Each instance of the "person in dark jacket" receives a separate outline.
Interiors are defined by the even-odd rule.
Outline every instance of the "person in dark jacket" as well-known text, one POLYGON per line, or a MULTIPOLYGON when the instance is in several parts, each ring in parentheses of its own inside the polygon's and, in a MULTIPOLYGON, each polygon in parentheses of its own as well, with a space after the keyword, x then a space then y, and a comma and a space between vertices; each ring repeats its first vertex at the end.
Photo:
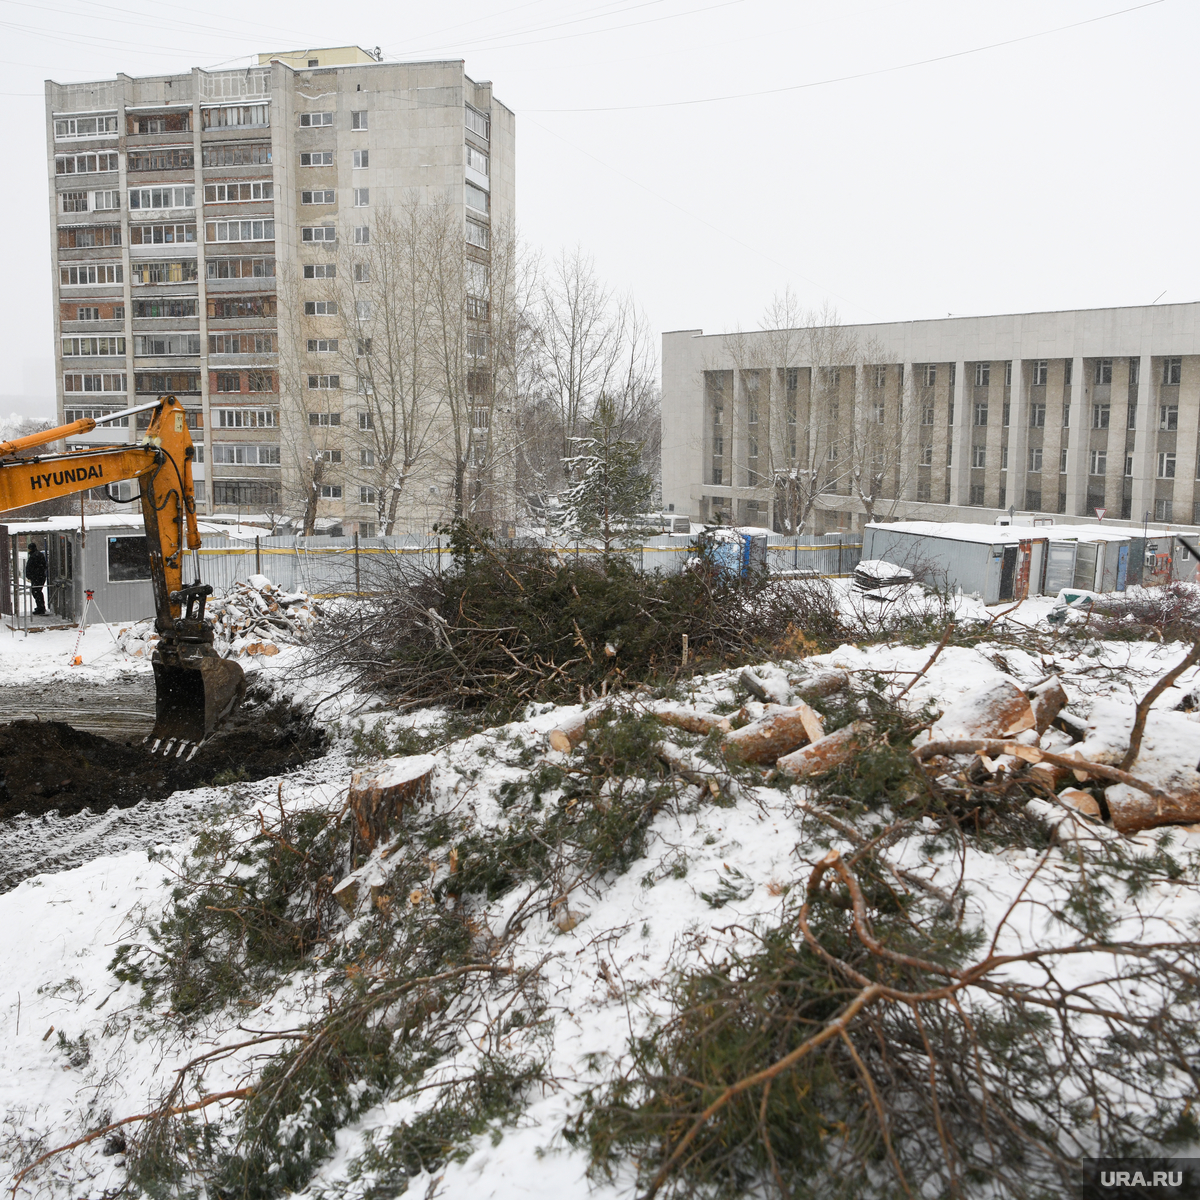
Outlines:
POLYGON ((30 586, 30 591, 35 605, 34 614, 45 614, 44 587, 47 576, 47 559, 36 542, 29 541, 24 575, 30 586))

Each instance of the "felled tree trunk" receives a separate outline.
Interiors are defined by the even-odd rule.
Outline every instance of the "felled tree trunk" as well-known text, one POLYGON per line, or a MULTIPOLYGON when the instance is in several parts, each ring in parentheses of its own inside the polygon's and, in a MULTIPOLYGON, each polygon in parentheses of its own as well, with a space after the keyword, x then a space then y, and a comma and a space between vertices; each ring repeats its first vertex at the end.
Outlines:
POLYGON ((820 775, 848 762, 858 753, 872 729, 871 723, 864 721, 858 721, 778 759, 776 765, 780 771, 797 779, 801 779, 820 775))
POLYGON ((1068 698, 1058 678, 1054 677, 1036 688, 1031 697, 1031 703, 1034 719, 1034 726, 1039 736, 1048 729, 1068 702, 1068 698))
POLYGON ((1123 833, 1132 833, 1169 824, 1200 824, 1200 792, 1183 793, 1179 795, 1155 796, 1139 792, 1122 791, 1123 794, 1113 795, 1115 789, 1109 788, 1105 793, 1113 827, 1123 833))
POLYGON ((393 825, 397 823, 405 806, 414 805, 428 798, 435 771, 435 758, 431 755, 416 755, 390 760, 373 769, 369 775, 364 771, 354 772, 347 801, 354 818, 360 846, 369 851, 380 841, 386 839, 393 825))
POLYGON ((696 710, 680 707, 656 710, 653 714, 654 718, 663 724, 695 734, 706 735, 715 730, 728 734, 731 728, 728 718, 709 713, 703 713, 696 710))
POLYGON ((740 758, 743 762, 758 763, 772 762, 810 741, 824 736, 820 718, 807 704, 802 702, 795 707, 778 709, 743 727, 728 734, 724 740, 724 749, 727 756, 740 758))
POLYGON ((976 689, 950 704, 930 730, 930 741, 953 740, 968 738, 1005 738, 1034 727, 1035 719, 1033 709, 1025 692, 1008 680, 1000 679, 976 689))

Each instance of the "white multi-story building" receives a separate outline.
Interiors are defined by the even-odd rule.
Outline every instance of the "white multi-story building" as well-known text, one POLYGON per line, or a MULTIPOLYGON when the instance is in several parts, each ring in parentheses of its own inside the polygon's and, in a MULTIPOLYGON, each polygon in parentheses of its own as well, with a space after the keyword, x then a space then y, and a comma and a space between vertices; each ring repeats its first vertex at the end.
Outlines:
MULTIPOLYGON (((343 432, 361 427, 354 355, 336 357, 334 277, 348 247, 367 246, 380 212, 429 198, 455 213, 470 295, 463 302, 485 345, 490 229, 514 217, 514 114, 493 98, 491 83, 470 80, 461 61, 386 64, 358 46, 262 55, 254 68, 46 85, 46 132, 51 208, 56 372, 60 420, 110 412, 171 391, 187 405, 198 449, 198 492, 205 512, 283 511, 289 507, 288 445, 315 446, 327 459, 319 482, 322 525, 375 533, 377 504, 372 455, 343 446, 343 432)), ((79 443, 137 436, 133 426, 100 428, 79 443)), ((430 486, 422 498, 420 520, 428 522, 430 486)), ((473 385, 486 404, 487 381, 473 385)))
POLYGON ((1115 521, 1200 524, 1200 303, 1191 303, 719 335, 684 329, 663 335, 663 499, 668 508, 697 518, 812 532, 854 529, 870 518, 991 520, 1010 510, 1093 518, 1098 508, 1115 521))

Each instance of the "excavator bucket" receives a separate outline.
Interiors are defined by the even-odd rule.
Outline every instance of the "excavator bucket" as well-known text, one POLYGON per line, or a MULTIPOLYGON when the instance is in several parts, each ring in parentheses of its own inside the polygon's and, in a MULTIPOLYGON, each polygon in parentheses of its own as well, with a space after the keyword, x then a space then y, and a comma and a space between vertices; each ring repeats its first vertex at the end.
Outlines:
POLYGON ((202 743, 228 718, 245 696, 246 682, 242 668, 235 662, 220 657, 211 646, 175 645, 163 641, 155 651, 152 660, 156 689, 156 723, 147 741, 151 753, 190 759, 202 743))

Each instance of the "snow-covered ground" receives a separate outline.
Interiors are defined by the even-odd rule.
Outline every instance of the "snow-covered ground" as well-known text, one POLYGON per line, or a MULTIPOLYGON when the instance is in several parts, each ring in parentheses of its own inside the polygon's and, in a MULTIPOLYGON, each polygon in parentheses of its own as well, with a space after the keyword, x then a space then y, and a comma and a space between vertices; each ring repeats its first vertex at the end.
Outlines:
MULTIPOLYGON (((0 896, 0 1189, 8 1190, 20 1165, 101 1125, 152 1109, 177 1068, 201 1052, 296 1027, 319 1014, 327 1001, 316 969, 303 969, 255 1006, 220 1011, 190 1024, 161 1008, 144 1008, 141 987, 116 980, 109 965, 118 945, 137 940, 166 909, 194 835, 225 823, 253 829, 277 807, 339 810, 350 782, 353 748, 344 732, 328 755, 283 778, 177 794, 168 801, 104 815, 16 822, 0 830, 0 856, 47 838, 55 844, 54 867, 0 896)), ((566 909, 537 910, 505 948, 505 968, 539 973, 543 1011, 535 1033, 510 1030, 505 1046, 530 1053, 535 1036, 546 1079, 514 1123, 477 1137, 464 1158, 410 1180, 410 1194, 453 1200, 632 1195, 632 1174, 610 1183, 587 1179, 587 1155, 562 1137, 586 1089, 624 1058, 629 1040, 669 1014, 668 979, 682 963, 752 948, 755 921, 778 922, 787 888, 804 879, 830 843, 828 828, 805 818, 800 788, 733 786, 730 806, 705 804, 700 793, 656 816, 645 856, 628 871, 573 894, 566 909)), ((1080 715, 1119 700, 1127 705, 1181 656, 1181 646, 1142 642, 1070 643, 1048 658, 1006 642, 946 648, 905 698, 915 712, 928 703, 938 709, 989 679, 1006 678, 1029 687, 1057 673, 1080 715)), ((545 733, 579 708, 548 708, 526 719, 436 749, 433 794, 423 812, 477 827, 496 827, 509 819, 500 789, 539 763, 563 764, 567 757, 545 749, 545 733)), ((938 884, 968 879, 970 918, 990 928, 1016 898, 1037 863, 1033 851, 967 849, 968 861, 929 853, 920 835, 891 847, 890 860, 938 884)), ((121 651, 106 628, 91 626, 74 666, 74 631, 0 638, 0 671, 15 681, 92 678, 99 694, 119 671, 148 672, 148 664, 121 651)), ((386 1099, 348 1123, 306 1189, 310 1196, 358 1196, 371 1180, 359 1161, 369 1142, 436 1103, 437 1091, 429 1088, 386 1099)), ((123 1158, 101 1139, 53 1158, 19 1184, 18 1197, 98 1198, 124 1181, 123 1158)), ((810 673, 831 667, 894 679, 897 691, 925 666, 933 646, 855 646, 762 672, 782 703, 810 673)), ((1010 917, 999 948, 1029 947, 1048 935, 1047 900, 1073 870, 1068 836, 1010 917)), ((1200 916, 1200 895, 1184 883, 1155 886, 1123 935, 1161 941, 1200 916)), ((496 1018, 485 1003, 465 1021, 459 1047, 431 1069, 430 1080, 471 1070, 496 1018)), ((202 1079, 206 1094, 236 1088, 254 1073, 256 1046, 214 1061, 202 1079)), ((744 703, 732 670, 693 681, 691 701, 700 710, 744 703)), ((500 932, 527 895, 518 887, 489 903, 476 897, 475 925, 500 932)), ((1035 599, 999 621, 1038 626, 1051 602, 1035 599)), ((342 696, 326 706, 347 732, 354 724, 354 697, 342 696)), ((280 680, 304 650, 289 647, 261 670, 280 680)), ((1200 678, 1193 670, 1158 705, 1171 709, 1200 678)), ((1177 830, 1176 849, 1200 852, 1200 831, 1177 830)), ((998 614, 968 600, 959 602, 959 619, 998 614)), ((342 934, 353 939, 373 917, 361 908, 342 934)), ((1131 842, 1149 852, 1156 838, 1148 833, 1131 842)), ((1069 968, 1083 981, 1090 968, 1081 960, 1069 968)), ((436 714, 418 713, 408 723, 431 723, 436 714)), ((432 877, 450 868, 431 860, 432 877)), ((764 711, 750 700, 748 716, 764 711)))

